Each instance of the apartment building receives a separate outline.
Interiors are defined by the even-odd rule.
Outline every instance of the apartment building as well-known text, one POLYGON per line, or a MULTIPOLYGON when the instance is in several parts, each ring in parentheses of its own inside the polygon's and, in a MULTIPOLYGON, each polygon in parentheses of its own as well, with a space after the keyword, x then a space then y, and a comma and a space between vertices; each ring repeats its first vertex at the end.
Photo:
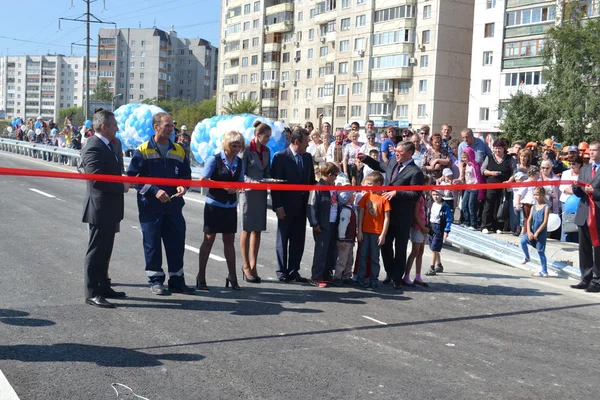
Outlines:
POLYGON ((264 0, 247 2, 243 0, 223 0, 222 7, 219 76, 217 103, 218 113, 231 100, 250 98, 260 102, 260 115, 292 124, 316 121, 321 112, 334 127, 342 127, 354 121, 374 120, 377 126, 419 127, 426 124, 438 131, 445 122, 459 127, 467 125, 474 0, 329 0, 317 2, 309 1, 264 0))
POLYGON ((473 32, 472 73, 469 109, 469 127, 481 134, 498 132, 500 123, 503 117, 501 103, 509 100, 515 93, 520 92, 536 95, 546 87, 542 73, 543 61, 541 53, 544 43, 544 35, 556 23, 557 9, 563 1, 519 0, 475 0, 475 22, 473 32))
MULTIPOLYGON (((59 55, 48 55, 46 56, 8 56, 0 57, 0 110, 4 110, 6 118, 11 119, 16 117, 27 118, 36 118, 40 116, 47 120, 52 119, 57 120, 61 109, 78 106, 83 106, 85 97, 85 78, 87 65, 84 57, 70 57, 59 55)), ((96 84, 96 57, 90 61, 90 87, 92 91, 96 84)))
POLYGON ((174 97, 197 101, 212 98, 216 88, 216 68, 218 49, 203 39, 187 39, 179 38, 174 30, 167 32, 156 28, 142 29, 124 28, 120 29, 99 29, 98 70, 99 79, 107 80, 115 97, 115 106, 126 103, 135 103, 154 98, 165 99, 174 97))

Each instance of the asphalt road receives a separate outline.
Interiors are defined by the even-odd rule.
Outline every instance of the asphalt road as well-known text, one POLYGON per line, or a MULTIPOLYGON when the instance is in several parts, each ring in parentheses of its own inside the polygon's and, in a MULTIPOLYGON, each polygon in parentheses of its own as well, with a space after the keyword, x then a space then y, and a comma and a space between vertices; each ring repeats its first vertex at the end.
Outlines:
MULTIPOLYGON (((567 280, 531 278, 528 273, 445 249, 441 254, 447 273, 427 279, 431 287, 406 290, 401 294, 386 286, 375 292, 351 288, 320 289, 304 285, 278 283, 275 279, 274 214, 262 241, 259 272, 265 280, 259 285, 244 284, 240 293, 223 289, 226 272, 221 243, 216 241, 208 272, 209 293, 153 297, 145 280, 143 256, 134 192, 127 194, 125 216, 114 250, 110 272, 117 289, 126 291, 129 297, 116 301, 117 310, 101 310, 83 303, 83 261, 88 233, 81 219, 84 182, 0 176, 0 368, 21 399, 116 399, 111 383, 122 383, 148 399, 538 399, 597 399, 599 314, 600 296, 569 290, 567 280)), ((193 284, 201 238, 203 205, 201 196, 189 192, 185 213, 187 223, 186 280, 193 284)), ((0 167, 59 169, 63 167, 0 152, 0 167)), ((308 277, 313 248, 312 238, 308 235, 302 273, 308 277)), ((118 398, 134 398, 123 390, 118 398)))

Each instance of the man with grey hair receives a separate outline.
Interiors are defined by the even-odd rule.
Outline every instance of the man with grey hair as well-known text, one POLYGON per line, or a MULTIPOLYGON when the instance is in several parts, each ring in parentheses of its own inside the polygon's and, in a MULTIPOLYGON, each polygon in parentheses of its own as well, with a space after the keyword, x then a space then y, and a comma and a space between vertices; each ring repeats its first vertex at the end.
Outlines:
MULTIPOLYGON (((117 298, 126 296, 124 292, 117 292, 110 288, 110 283, 108 279, 108 269, 114 243, 115 234, 118 225, 123 218, 124 212, 124 195, 129 189, 129 184, 88 180, 85 197, 82 221, 89 224, 89 240, 85 260, 85 302, 96 307, 109 308, 114 308, 113 304, 109 303, 105 298, 117 298)), ((114 138, 118 129, 116 120, 112 112, 103 110, 94 114, 93 123, 96 133, 89 140, 81 155, 83 169, 86 174, 114 175, 120 176, 122 171, 117 158, 113 150, 111 142, 114 138)))
POLYGON ((475 161, 481 165, 487 156, 492 154, 491 150, 487 144, 483 140, 479 138, 475 138, 472 130, 468 128, 462 129, 461 135, 463 142, 459 146, 457 155, 460 159, 462 153, 467 147, 471 147, 475 153, 475 161))

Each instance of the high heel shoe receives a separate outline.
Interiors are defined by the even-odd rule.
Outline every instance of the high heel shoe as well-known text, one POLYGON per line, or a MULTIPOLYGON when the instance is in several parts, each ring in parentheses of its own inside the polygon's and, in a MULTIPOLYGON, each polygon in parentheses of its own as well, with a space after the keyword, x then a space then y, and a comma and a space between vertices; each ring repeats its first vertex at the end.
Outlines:
POLYGON ((226 281, 225 288, 229 288, 230 283, 233 290, 241 290, 241 288, 238 284, 237 280, 232 280, 228 278, 226 278, 226 281))
POLYGON ((249 283, 260 283, 260 278, 258 278, 252 275, 250 276, 246 275, 245 271, 246 270, 242 269, 242 273, 243 281, 245 281, 249 283))
POLYGON ((202 281, 197 278, 196 283, 196 287, 198 290, 205 291, 209 291, 209 289, 206 283, 206 281, 202 281))

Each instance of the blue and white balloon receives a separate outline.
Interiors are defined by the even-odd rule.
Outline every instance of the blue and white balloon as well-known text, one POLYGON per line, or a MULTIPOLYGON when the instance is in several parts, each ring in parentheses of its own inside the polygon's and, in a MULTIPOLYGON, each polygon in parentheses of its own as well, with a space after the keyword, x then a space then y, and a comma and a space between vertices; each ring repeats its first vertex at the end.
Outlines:
POLYGON ((89 129, 89 127, 90 129, 92 125, 92 121, 90 120, 86 120, 84 123, 85 128, 89 129))
POLYGON ((253 124, 257 119, 269 125, 272 130, 272 135, 270 140, 267 145, 271 151, 271 160, 275 153, 286 148, 287 144, 283 134, 284 124, 278 121, 274 122, 266 120, 264 117, 251 114, 216 116, 209 119, 205 119, 197 124, 193 131, 190 146, 192 153, 197 161, 204 164, 208 158, 222 150, 222 138, 225 133, 229 131, 238 131, 244 136, 246 146, 254 136, 254 131, 253 124))
MULTIPOLYGON (((136 149, 139 145, 148 140, 154 135, 154 130, 152 124, 152 119, 154 115, 160 112, 165 112, 163 109, 154 105, 142 104, 125 104, 117 109, 114 113, 119 129, 116 136, 121 140, 124 150, 131 150, 136 149)), ((174 132, 171 139, 174 140, 174 132)))

